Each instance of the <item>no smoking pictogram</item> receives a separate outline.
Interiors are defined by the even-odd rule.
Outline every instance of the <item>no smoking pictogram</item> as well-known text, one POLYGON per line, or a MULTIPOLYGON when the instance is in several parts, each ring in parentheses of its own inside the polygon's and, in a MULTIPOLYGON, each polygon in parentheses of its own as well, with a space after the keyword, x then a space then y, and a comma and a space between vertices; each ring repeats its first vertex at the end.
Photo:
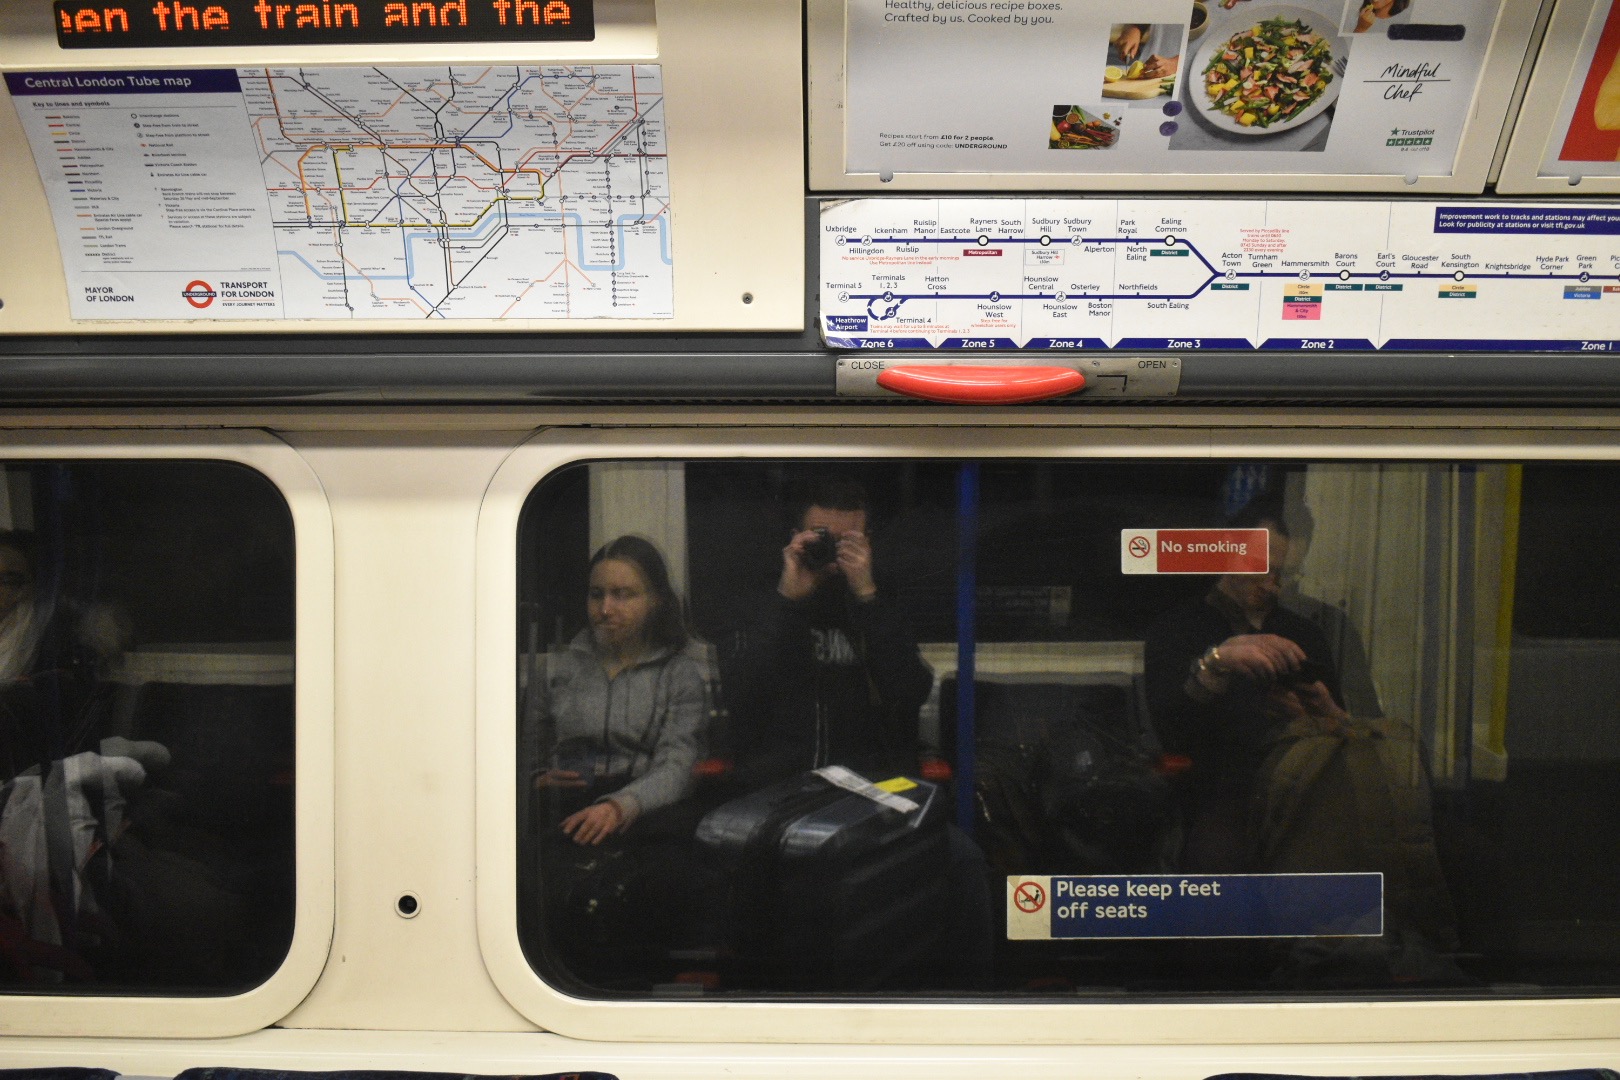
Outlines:
POLYGON ((1044 889, 1039 885, 1033 882, 1024 882, 1017 886, 1014 892, 1014 902, 1019 911, 1026 913, 1035 913, 1042 909, 1045 903, 1046 897, 1044 889))
POLYGON ((1146 558, 1151 552, 1151 544, 1146 536, 1133 536, 1128 543, 1128 550, 1133 557, 1140 558, 1146 558))

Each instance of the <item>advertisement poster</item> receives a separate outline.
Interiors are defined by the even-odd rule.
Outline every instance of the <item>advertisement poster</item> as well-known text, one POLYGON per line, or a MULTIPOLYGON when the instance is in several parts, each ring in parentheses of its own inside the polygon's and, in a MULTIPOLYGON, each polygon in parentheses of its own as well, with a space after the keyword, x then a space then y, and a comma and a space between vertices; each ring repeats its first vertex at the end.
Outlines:
POLYGON ((1597 175, 1620 175, 1616 162, 1620 159, 1620 4, 1599 3, 1595 11, 1576 62, 1575 71, 1560 116, 1560 127, 1566 131, 1561 142, 1554 140, 1552 145, 1562 166, 1543 170, 1543 175, 1569 175, 1573 173, 1597 175), (1597 167, 1570 168, 1570 163, 1603 163, 1597 167))
POLYGON ((1496 0, 1194 0, 848 0, 846 168, 851 173, 1154 173, 1451 175, 1501 4, 1496 0))

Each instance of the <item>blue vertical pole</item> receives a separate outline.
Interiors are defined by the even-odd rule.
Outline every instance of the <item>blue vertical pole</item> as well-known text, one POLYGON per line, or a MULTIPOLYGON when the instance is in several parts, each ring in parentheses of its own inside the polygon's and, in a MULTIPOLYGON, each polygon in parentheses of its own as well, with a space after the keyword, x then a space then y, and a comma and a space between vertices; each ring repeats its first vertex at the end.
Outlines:
POLYGON ((971 836, 974 822, 975 755, 976 573, 980 465, 970 462, 961 465, 958 479, 957 670, 955 793, 957 825, 971 836))

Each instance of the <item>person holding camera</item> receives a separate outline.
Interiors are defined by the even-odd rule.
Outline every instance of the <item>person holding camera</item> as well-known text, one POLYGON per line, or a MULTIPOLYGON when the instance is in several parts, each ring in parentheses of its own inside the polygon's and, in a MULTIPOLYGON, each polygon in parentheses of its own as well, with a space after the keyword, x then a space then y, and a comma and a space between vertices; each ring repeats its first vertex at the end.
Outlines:
MULTIPOLYGON (((826 765, 841 765, 874 782, 918 772, 919 714, 933 687, 933 678, 902 609, 875 579, 866 489, 853 479, 825 478, 813 484, 781 552, 781 568, 774 593, 760 600, 750 626, 735 637, 737 647, 727 681, 735 729, 738 777, 744 787, 752 790, 826 765)), ((944 986, 978 986, 987 978, 992 964, 992 911, 984 856, 972 839, 954 825, 947 825, 948 859, 941 868, 949 911, 936 944, 919 962, 944 986)))
POLYGON ((918 713, 932 686, 932 673, 922 659, 912 631, 892 598, 880 590, 875 578, 865 488, 852 480, 830 479, 816 484, 795 520, 794 530, 784 549, 776 591, 761 601, 751 626, 740 635, 741 648, 728 679, 733 714, 738 720, 739 771, 750 784, 763 784, 828 764, 841 764, 873 780, 916 771, 918 713))
POLYGON ((1165 752, 1190 761, 1179 781, 1185 833, 1181 870, 1195 873, 1245 872, 1253 859, 1249 827, 1261 771, 1269 752, 1294 712, 1304 705, 1326 720, 1346 720, 1338 672, 1327 638, 1316 624, 1281 605, 1281 581, 1291 567, 1290 540, 1280 503, 1267 500, 1248 506, 1229 523, 1233 528, 1264 528, 1270 531, 1270 571, 1265 574, 1223 574, 1205 596, 1171 611, 1148 630, 1144 646, 1144 677, 1149 711, 1165 752))

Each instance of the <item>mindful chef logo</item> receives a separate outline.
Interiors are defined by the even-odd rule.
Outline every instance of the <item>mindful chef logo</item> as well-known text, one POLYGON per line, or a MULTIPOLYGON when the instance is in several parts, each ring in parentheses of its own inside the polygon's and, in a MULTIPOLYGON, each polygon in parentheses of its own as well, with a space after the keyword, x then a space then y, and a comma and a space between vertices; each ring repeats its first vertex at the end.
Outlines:
POLYGON ((190 304, 197 309, 205 309, 213 303, 218 294, 210 284, 199 279, 191 281, 181 292, 181 296, 190 304))

